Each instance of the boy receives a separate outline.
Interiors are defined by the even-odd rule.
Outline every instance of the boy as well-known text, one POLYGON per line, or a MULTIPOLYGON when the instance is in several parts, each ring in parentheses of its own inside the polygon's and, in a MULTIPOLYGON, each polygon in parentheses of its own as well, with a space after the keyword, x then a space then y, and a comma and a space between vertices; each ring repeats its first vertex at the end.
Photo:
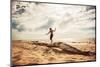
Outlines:
POLYGON ((51 33, 50 34, 50 38, 51 42, 52 45, 53 39, 52 41, 53 36, 53 32, 57 31, 56 30, 56 27, 54 31, 52 28, 49 28, 49 32, 47 34, 51 33))

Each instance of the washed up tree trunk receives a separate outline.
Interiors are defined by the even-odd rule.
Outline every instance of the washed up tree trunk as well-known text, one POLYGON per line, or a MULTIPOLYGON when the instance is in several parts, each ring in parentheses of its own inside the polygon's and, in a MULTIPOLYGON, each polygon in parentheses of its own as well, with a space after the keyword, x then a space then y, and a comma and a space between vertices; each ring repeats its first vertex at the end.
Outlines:
POLYGON ((85 55, 92 56, 90 55, 95 55, 95 52, 85 51, 80 50, 68 44, 61 42, 56 42, 51 45, 52 44, 44 43, 40 43, 37 41, 33 41, 32 45, 33 44, 40 45, 41 46, 54 47, 62 49, 62 53, 63 52, 71 54, 76 54, 85 55))

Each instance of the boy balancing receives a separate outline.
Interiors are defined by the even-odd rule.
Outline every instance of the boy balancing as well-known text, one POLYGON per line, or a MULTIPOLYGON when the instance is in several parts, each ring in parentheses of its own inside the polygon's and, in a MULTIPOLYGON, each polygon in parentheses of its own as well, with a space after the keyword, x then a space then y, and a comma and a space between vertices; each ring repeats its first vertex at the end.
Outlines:
POLYGON ((49 33, 48 31, 47 35, 50 34, 50 40, 52 45, 53 41, 53 32, 57 31, 56 30, 56 27, 54 31, 52 28, 49 28, 49 33))

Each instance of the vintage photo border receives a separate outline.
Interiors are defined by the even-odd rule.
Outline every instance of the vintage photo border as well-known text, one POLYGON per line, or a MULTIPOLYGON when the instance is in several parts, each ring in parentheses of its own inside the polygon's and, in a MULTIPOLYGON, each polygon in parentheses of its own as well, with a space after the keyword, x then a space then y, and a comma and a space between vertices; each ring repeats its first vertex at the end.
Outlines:
MULTIPOLYGON (((58 63, 54 63, 42 64, 34 64, 20 65, 13 65, 12 58, 12 12, 11 14, 12 10, 12 0, 10 3, 10 63, 11 67, 22 66, 30 66, 41 65, 45 65, 58 64, 62 64, 73 63, 77 63, 90 62, 96 62, 97 59, 96 58, 95 56, 96 61, 95 59, 95 61, 87 61, 73 62, 69 62, 65 63, 67 62, 58 63)), ((97 26, 97 21, 96 23, 97 18, 96 14, 97 14, 96 10, 97 12, 96 5, 92 5, 80 4, 76 4, 62 3, 51 2, 47 2, 35 1, 23 1, 19 0, 18 2, 27 2, 40 3, 53 4, 58 4, 65 5, 69 5, 82 6, 94 6, 95 8, 95 18, 96 16, 95 21, 95 50, 96 52, 97 53, 97 48, 96 50, 97 44, 96 45, 97 38, 96 40, 97 36, 96 38, 97 30, 96 32, 97 26)), ((16 1, 18 0, 13 0, 16 1)), ((98 55, 96 54, 96 56, 98 55)))

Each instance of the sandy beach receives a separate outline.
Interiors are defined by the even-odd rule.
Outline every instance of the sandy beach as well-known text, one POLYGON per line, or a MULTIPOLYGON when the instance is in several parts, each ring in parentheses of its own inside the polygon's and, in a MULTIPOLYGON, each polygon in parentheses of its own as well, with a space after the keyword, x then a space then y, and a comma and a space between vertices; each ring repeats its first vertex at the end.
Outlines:
POLYGON ((95 61, 96 59, 96 52, 95 43, 87 42, 72 42, 67 44, 62 42, 54 42, 51 46, 51 44, 35 41, 31 41, 19 40, 13 40, 12 43, 12 61, 14 65, 21 65, 34 64, 32 65, 37 64, 43 64, 58 63, 62 63, 77 62, 91 61, 95 61))

